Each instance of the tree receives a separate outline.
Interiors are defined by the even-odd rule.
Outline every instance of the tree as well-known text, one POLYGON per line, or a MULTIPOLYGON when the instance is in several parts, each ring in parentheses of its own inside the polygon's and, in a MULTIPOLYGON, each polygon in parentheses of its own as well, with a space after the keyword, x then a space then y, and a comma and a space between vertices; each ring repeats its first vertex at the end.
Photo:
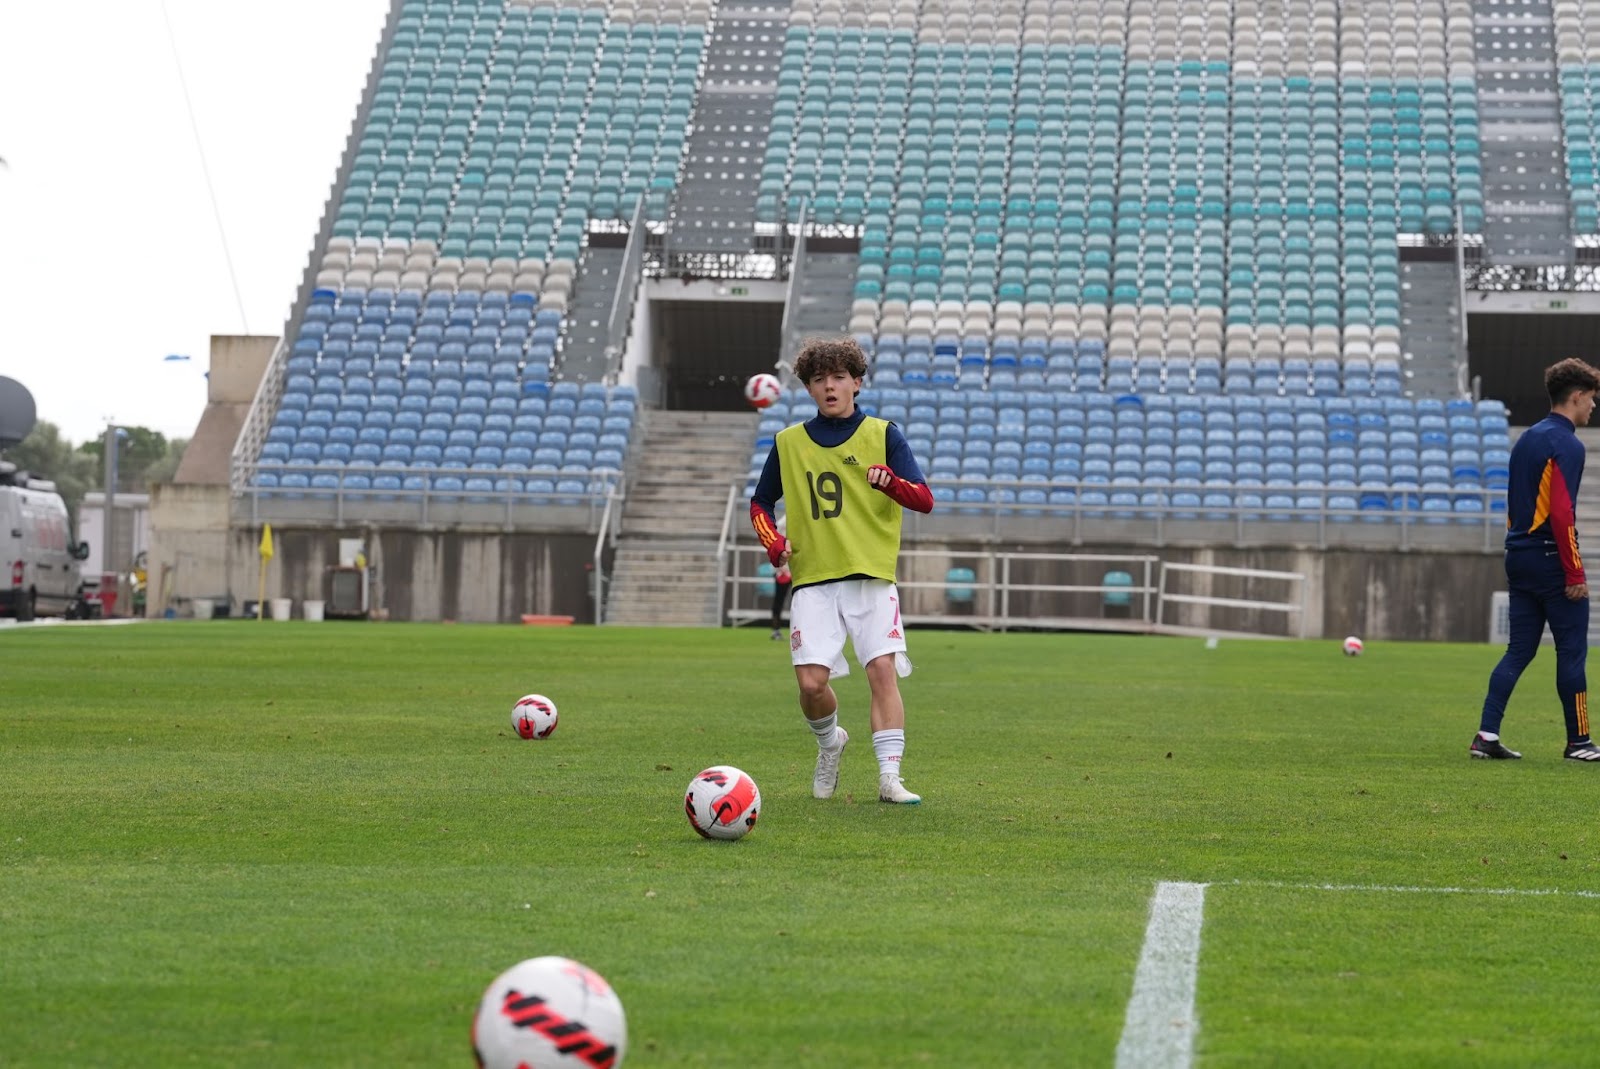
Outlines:
POLYGON ((188 439, 175 438, 167 441, 165 452, 147 466, 139 476, 140 484, 136 489, 147 489, 151 484, 170 482, 176 473, 188 444, 188 439))
MULTIPOLYGON (((188 443, 186 439, 169 440, 159 432, 142 427, 127 427, 119 449, 117 488, 119 492, 146 493, 152 483, 170 480, 175 473, 188 443)), ((81 450, 103 464, 104 438, 83 444, 81 450)))
POLYGON ((53 481, 65 502, 75 529, 78 510, 85 492, 96 488, 104 481, 97 457, 76 448, 62 437, 58 425, 42 420, 37 422, 28 437, 5 453, 7 460, 36 477, 53 481))

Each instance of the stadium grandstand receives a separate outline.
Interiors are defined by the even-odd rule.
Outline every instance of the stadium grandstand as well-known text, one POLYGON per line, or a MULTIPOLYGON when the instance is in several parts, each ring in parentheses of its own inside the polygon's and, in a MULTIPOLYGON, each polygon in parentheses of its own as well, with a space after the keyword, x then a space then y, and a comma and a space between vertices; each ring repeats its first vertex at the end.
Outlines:
MULTIPOLYGON (((926 602, 945 604, 943 565, 1001 543, 1154 550, 1438 550, 1492 575, 1514 428, 1539 415, 1539 367, 1593 347, 1597 318, 1600 9, 1568 0, 1000 0, 984 7, 941 0, 623 0, 555 5, 509 0, 395 0, 295 305, 239 434, 230 474, 234 525, 560 536, 569 583, 553 607, 589 620, 717 623, 750 607, 757 576, 741 507, 777 430, 810 412, 798 386, 758 417, 738 410, 745 376, 788 367, 803 337, 852 334, 871 360, 862 406, 903 426, 940 505, 908 525, 909 546, 942 558, 926 602)), ((483 617, 515 618, 504 597, 483 617)))

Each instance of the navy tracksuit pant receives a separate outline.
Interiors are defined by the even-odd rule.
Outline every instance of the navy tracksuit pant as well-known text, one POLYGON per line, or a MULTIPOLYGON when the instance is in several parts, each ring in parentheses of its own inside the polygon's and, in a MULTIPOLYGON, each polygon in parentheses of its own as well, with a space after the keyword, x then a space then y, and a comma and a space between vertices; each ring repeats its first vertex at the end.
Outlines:
POLYGON ((1586 701, 1586 663, 1589 616, 1589 600, 1570 601, 1565 595, 1566 578, 1555 546, 1529 546, 1506 552, 1505 563, 1510 595, 1510 637, 1506 652, 1491 674, 1488 692, 1484 703, 1480 730, 1498 734, 1506 705, 1521 674, 1537 654, 1545 624, 1549 624, 1556 647, 1556 684, 1563 710, 1569 743, 1589 740, 1586 701))

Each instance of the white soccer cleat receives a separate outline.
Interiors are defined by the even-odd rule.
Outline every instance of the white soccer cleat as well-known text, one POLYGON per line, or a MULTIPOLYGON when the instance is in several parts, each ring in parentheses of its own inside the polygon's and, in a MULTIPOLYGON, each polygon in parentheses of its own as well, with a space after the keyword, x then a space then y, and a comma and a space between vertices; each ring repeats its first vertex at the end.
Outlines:
POLYGON ((906 789, 900 776, 892 773, 880 774, 879 783, 879 798, 881 802, 909 805, 915 805, 920 804, 921 800, 920 796, 906 789))
POLYGON ((827 799, 833 797, 838 781, 841 755, 850 738, 844 728, 840 727, 835 729, 839 740, 837 747, 831 749, 819 747, 813 782, 813 796, 818 799, 827 799))

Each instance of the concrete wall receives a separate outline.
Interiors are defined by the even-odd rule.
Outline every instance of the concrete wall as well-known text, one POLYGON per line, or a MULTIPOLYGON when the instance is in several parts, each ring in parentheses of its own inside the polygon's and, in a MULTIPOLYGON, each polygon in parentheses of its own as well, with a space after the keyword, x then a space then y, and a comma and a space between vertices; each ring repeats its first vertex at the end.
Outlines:
MULTIPOLYGON (((232 546, 229 516, 229 489, 226 485, 168 484, 153 486, 150 501, 151 537, 148 554, 147 616, 159 617, 169 605, 182 613, 191 598, 219 599, 231 592, 242 594, 242 588, 235 588, 230 574, 232 546)), ((251 582, 248 596, 254 597, 255 585, 251 582)), ((232 608, 237 611, 239 603, 236 597, 232 608)))
MULTIPOLYGON (((523 613, 572 615, 581 622, 592 622, 592 533, 556 533, 274 528, 275 557, 267 569, 267 596, 302 600, 326 598, 326 568, 337 563, 339 538, 362 538, 373 570, 372 604, 399 620, 517 621, 523 613)), ((1132 558, 1145 555, 1172 562, 1306 574, 1308 637, 1356 635, 1369 639, 1487 641, 1490 596, 1506 584, 1499 555, 1464 552, 1413 553, 1352 549, 1059 546, 1063 553, 1123 555, 1121 562, 1012 561, 1010 584, 1099 586, 1108 570, 1126 570, 1141 584, 1145 573, 1132 558)), ((178 598, 231 596, 234 612, 257 594, 259 527, 228 529, 226 488, 160 486, 152 499, 151 615, 161 613, 162 575, 171 574, 171 596, 178 598)), ((989 544, 916 542, 917 556, 903 560, 904 603, 908 616, 948 615, 943 581, 950 567, 973 567, 981 582, 999 574, 989 544)), ((1189 627, 1283 635, 1298 634, 1299 616, 1272 611, 1169 604, 1163 623, 1189 627)), ((1298 588, 1286 581, 1225 576, 1172 575, 1169 592, 1279 602, 1298 596, 1298 588)), ((1099 619, 1107 615, 1099 593, 1015 592, 1009 597, 1012 616, 1099 619)), ((1018 544, 992 547, 1011 552, 1049 553, 1058 547, 1018 544)), ((977 612, 999 612, 983 605, 980 591, 977 612)))
POLYGON ((269 336, 212 336, 208 380, 208 403, 195 429, 173 481, 182 484, 207 485, 228 483, 231 455, 278 340, 269 336))
MULTIPOLYGON (((360 538, 364 542, 372 576, 371 605, 396 620, 454 620, 466 622, 516 622, 524 614, 572 615, 580 622, 593 622, 592 575, 593 535, 585 533, 525 533, 350 529, 342 530, 273 528, 275 555, 267 568, 267 597, 287 597, 296 601, 296 616, 304 599, 327 599, 327 568, 337 564, 340 538, 360 538)), ((232 590, 237 604, 257 595, 260 528, 240 528, 230 532, 232 590)))
POLYGON ((250 405, 253 401, 262 377, 278 341, 277 336, 257 335, 215 335, 211 337, 210 364, 208 379, 208 401, 213 403, 250 405))

